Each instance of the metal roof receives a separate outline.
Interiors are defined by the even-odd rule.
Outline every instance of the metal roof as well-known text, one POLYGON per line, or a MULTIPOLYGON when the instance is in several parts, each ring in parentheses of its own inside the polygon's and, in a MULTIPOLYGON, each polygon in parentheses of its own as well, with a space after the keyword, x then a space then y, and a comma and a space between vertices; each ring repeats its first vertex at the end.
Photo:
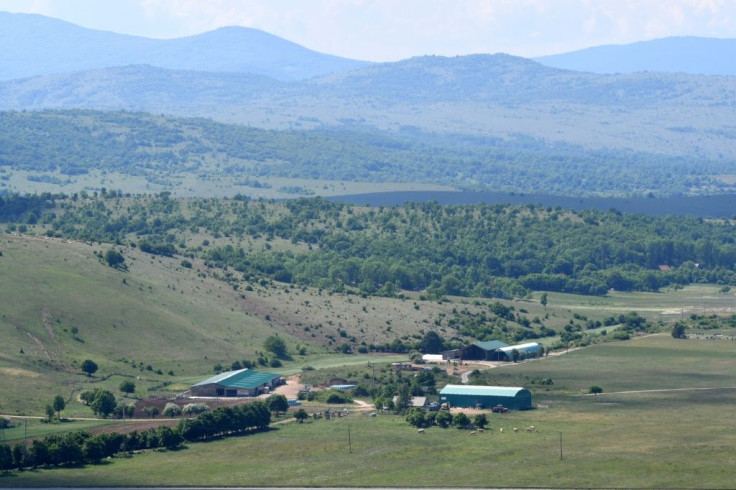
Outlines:
POLYGON ((492 351, 506 347, 509 345, 501 341, 495 340, 491 340, 493 341, 475 342, 472 344, 486 351, 492 351))
POLYGON ((528 343, 520 344, 512 346, 504 347, 499 350, 509 353, 515 349, 520 352, 527 352, 531 350, 540 350, 541 348, 540 344, 533 342, 528 343))
POLYGON ((475 385, 447 385, 440 391, 440 395, 458 395, 491 396, 513 397, 526 388, 520 387, 481 386, 475 385))
POLYGON ((209 378, 194 385, 199 386, 213 384, 217 384, 229 388, 252 389, 256 388, 265 384, 276 378, 282 376, 275 373, 265 373, 247 369, 240 369, 242 370, 224 372, 209 378))

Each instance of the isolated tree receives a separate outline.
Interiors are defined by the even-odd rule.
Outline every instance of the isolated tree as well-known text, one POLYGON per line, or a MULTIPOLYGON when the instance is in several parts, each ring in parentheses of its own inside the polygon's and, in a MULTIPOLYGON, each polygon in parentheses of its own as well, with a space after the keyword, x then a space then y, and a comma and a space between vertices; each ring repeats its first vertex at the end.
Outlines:
POLYGON ((275 355, 280 358, 285 358, 287 354, 286 344, 282 338, 276 335, 271 335, 266 339, 264 343, 264 347, 275 355))
POLYGON ((182 414, 182 409, 176 404, 171 402, 167 402, 162 412, 164 416, 169 417, 173 417, 178 416, 182 414))
POLYGON ((131 394, 135 392, 135 383, 131 380, 125 380, 120 383, 119 387, 120 391, 127 394, 131 394))
POLYGON ((57 417, 60 421, 60 413, 65 407, 65 402, 64 398, 60 395, 56 395, 53 400, 52 405, 53 409, 57 412, 57 417))
POLYGON ((435 422, 439 427, 443 428, 447 428, 452 424, 453 418, 452 414, 448 411, 442 409, 435 418, 435 422))
POLYGON ((410 387, 402 383, 398 387, 397 399, 395 409, 398 412, 403 412, 410 405, 411 401, 411 396, 410 387))
POLYGON ((294 417, 298 423, 303 423, 308 417, 308 415, 306 411, 302 408, 300 408, 294 413, 294 417))
POLYGON ((406 421, 412 426, 420 428, 425 427, 427 423, 424 410, 417 408, 412 408, 408 413, 406 417, 406 421))
POLYGON ((673 327, 671 333, 672 337, 677 339, 681 339, 686 338, 685 331, 686 331, 686 327, 684 323, 678 322, 673 327))
POLYGON ((49 422, 51 422, 52 419, 55 412, 53 406, 51 405, 46 405, 45 410, 45 412, 49 422))
POLYGON ((88 377, 95 373, 98 369, 98 365, 93 361, 89 359, 86 360, 82 362, 81 368, 83 372, 87 373, 88 377))
POLYGON ((464 413, 461 412, 453 416, 453 425, 459 429, 463 429, 469 425, 470 421, 469 417, 464 413))
POLYGON ((424 353, 431 354, 436 354, 441 352, 445 349, 444 341, 438 333, 434 331, 427 331, 424 335, 418 346, 419 350, 424 353))
POLYGON ((512 349, 511 355, 512 353, 512 358, 513 362, 517 362, 519 361, 521 356, 520 352, 516 349, 512 349))
POLYGON ((0 445, 0 470, 4 473, 8 472, 9 470, 13 468, 13 457, 11 447, 4 444, 0 445))
POLYGON ((111 414, 115 410, 117 403, 113 394, 107 390, 98 390, 96 393, 94 398, 91 403, 91 407, 94 413, 105 418, 111 414))
POLYGON ((155 406, 148 406, 143 408, 143 413, 153 418, 154 418, 159 415, 159 408, 155 406))
POLYGON ((540 298, 540 304, 546 309, 548 302, 548 296, 546 292, 544 294, 543 292, 540 298))
POLYGON ((111 267, 118 269, 124 269, 124 263, 125 259, 123 255, 112 249, 106 251, 104 258, 107 264, 111 267))
POLYGON ((476 414, 473 419, 473 425, 479 428, 483 428, 488 424, 488 420, 486 414, 476 414))
POLYGON ((277 414, 287 412, 289 406, 288 401, 284 395, 279 394, 275 394, 270 396, 266 399, 266 404, 270 412, 277 414))
POLYGON ((592 385, 589 389, 589 393, 592 394, 596 395, 601 393, 604 391, 603 390, 600 386, 594 385, 592 385))

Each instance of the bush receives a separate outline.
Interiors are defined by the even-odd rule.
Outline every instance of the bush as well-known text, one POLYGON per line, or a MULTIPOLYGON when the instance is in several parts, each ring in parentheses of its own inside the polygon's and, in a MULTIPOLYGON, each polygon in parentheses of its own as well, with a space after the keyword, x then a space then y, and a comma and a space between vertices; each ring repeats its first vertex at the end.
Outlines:
POLYGON ((191 403, 185 405, 182 409, 182 413, 188 415, 193 415, 205 412, 209 410, 209 406, 204 403, 191 403))
POLYGON ((131 394, 135 392, 135 383, 131 380, 125 380, 120 383, 119 387, 120 391, 127 394, 131 394))
POLYGON ((470 423, 470 420, 466 414, 461 412, 455 415, 454 415, 452 424, 459 429, 463 429, 467 427, 470 423))
POLYGON ((279 336, 273 335, 268 337, 264 343, 264 347, 270 352, 274 354, 279 358, 286 358, 287 354, 286 344, 279 336))
POLYGON ((165 406, 162 412, 164 416, 169 417, 173 417, 178 416, 182 414, 182 410, 176 403, 168 402, 165 406))

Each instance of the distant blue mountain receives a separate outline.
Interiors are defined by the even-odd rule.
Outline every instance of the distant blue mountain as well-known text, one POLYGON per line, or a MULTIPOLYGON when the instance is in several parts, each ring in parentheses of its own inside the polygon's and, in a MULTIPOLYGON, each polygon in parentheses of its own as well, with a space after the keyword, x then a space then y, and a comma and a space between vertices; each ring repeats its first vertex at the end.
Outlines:
POLYGON ((0 12, 0 81, 36 76, 132 65, 146 65, 169 69, 224 73, 247 73, 267 76, 284 81, 300 80, 364 66, 370 63, 318 53, 273 35, 254 29, 239 27, 227 27, 195 36, 166 40, 159 40, 83 28, 67 22, 38 15, 0 12))
POLYGON ((724 39, 693 37, 670 37, 666 38, 623 45, 606 45, 560 54, 540 57, 534 59, 547 66, 569 70, 608 74, 612 73, 663 72, 732 76, 736 75, 736 39, 724 39))

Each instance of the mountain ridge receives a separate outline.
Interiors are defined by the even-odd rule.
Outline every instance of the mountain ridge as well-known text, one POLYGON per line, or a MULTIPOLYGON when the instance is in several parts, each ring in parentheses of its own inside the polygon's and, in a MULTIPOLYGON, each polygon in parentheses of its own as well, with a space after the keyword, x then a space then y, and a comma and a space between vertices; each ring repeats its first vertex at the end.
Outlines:
POLYGON ((84 28, 71 23, 35 14, 15 14, 0 11, 0 49, 3 53, 4 62, 0 69, 0 80, 7 80, 120 66, 147 64, 163 68, 201 71, 250 73, 264 75, 281 80, 297 80, 310 78, 328 73, 367 65, 368 62, 319 53, 260 30, 242 27, 226 27, 192 36, 162 40, 84 28))
POLYGON ((533 58, 534 60, 551 67, 570 70, 602 74, 648 72, 684 73, 706 75, 736 76, 736 39, 724 38, 713 38, 693 36, 674 36, 626 44, 616 44, 595 46, 569 52, 533 58))

